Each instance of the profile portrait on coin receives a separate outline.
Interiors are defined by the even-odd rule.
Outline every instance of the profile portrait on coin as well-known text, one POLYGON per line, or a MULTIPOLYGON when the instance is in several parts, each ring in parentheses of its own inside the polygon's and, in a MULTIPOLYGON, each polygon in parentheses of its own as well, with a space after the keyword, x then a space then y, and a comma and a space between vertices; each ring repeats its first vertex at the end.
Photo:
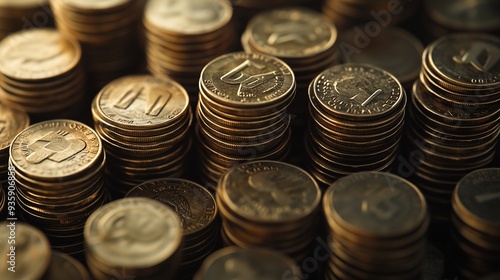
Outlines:
POLYGON ((182 227, 185 228, 185 225, 189 224, 189 221, 195 220, 194 219, 193 215, 189 201, 179 192, 185 192, 185 190, 176 189, 172 189, 170 192, 165 190, 156 194, 153 198, 154 199, 162 202, 174 209, 179 218, 181 222, 182 227))

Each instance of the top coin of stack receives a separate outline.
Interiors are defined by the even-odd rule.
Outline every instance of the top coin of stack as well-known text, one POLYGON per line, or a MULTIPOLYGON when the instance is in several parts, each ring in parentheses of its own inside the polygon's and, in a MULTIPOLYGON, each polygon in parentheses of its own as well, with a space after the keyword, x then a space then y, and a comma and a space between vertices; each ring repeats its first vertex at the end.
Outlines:
POLYGON ((457 184, 452 197, 453 212, 452 217, 452 229, 451 234, 455 247, 456 251, 451 252, 453 258, 452 262, 456 266, 458 274, 465 279, 481 279, 491 273, 498 272, 500 249, 500 204, 498 203, 500 191, 500 168, 486 168, 473 171, 462 178, 457 184))
POLYGON ((51 12, 48 4, 48 0, 0 0, 0 40, 12 33, 20 30, 43 25, 43 27, 53 26, 53 23, 50 18, 51 12))
POLYGON ((218 56, 230 51, 236 43, 236 35, 234 27, 231 23, 233 12, 230 2, 226 0, 152 0, 147 3, 143 23, 145 28, 146 44, 146 55, 149 70, 156 76, 167 76, 181 83, 187 90, 195 102, 196 96, 199 74, 203 67, 211 60, 218 56))
POLYGON ((425 199, 421 193, 414 185, 398 176, 381 172, 359 172, 341 178, 334 182, 326 191, 323 198, 323 207, 329 228, 331 253, 326 274, 327 279, 385 279, 389 280, 410 279, 417 279, 422 274, 427 245, 426 234, 429 224, 425 199))
POLYGON ((113 81, 103 88, 95 98, 91 108, 97 132, 104 142, 109 160, 106 167, 111 195, 115 198, 121 198, 132 188, 150 179, 168 177, 180 177, 186 169, 188 163, 186 155, 189 151, 191 146, 189 135, 189 130, 192 120, 192 114, 189 105, 189 96, 181 85, 171 79, 161 79, 147 75, 135 75, 123 77, 113 81))
POLYGON ((43 28, 16 32, 10 35, 0 43, 0 95, 0 100, 6 105, 29 113, 33 121, 57 117, 78 117, 79 105, 85 93, 85 77, 81 64, 81 50, 79 44, 72 39, 66 38, 56 30, 43 28))

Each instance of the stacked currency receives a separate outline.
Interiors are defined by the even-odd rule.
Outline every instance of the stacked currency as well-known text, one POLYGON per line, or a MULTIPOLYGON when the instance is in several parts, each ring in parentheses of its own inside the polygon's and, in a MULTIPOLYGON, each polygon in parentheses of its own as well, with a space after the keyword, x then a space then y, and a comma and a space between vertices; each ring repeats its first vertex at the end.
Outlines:
POLYGON ((65 35, 76 38, 82 46, 86 69, 89 74, 89 82, 95 87, 100 88, 110 81, 127 73, 134 67, 137 61, 138 48, 137 43, 137 30, 144 2, 136 0, 92 1, 85 0, 50 0, 57 28, 65 35))
POLYGON ((426 196, 430 207, 432 216, 436 222, 441 221, 446 222, 449 217, 451 195, 458 181, 469 172, 487 165, 494 159, 500 127, 500 109, 498 105, 500 100, 500 65, 499 60, 500 38, 489 35, 466 33, 446 36, 434 42, 425 49, 422 60, 422 69, 419 80, 414 84, 411 97, 410 116, 410 123, 405 142, 409 144, 406 153, 409 162, 414 170, 412 180, 426 196))
POLYGON ((21 30, 37 27, 46 27, 53 26, 53 21, 51 18, 52 13, 48 4, 48 0, 4 0, 0 2, 0 41, 11 33, 21 30))
POLYGON ((287 108, 292 102, 296 92, 295 76, 289 66, 279 59, 265 55, 254 53, 235 52, 218 57, 205 66, 200 77, 196 132, 199 143, 199 163, 203 179, 207 184, 213 187, 223 173, 235 164, 259 159, 280 160, 284 159, 288 152, 291 132, 290 125, 290 118, 287 112, 287 108))
POLYGON ((373 66, 360 64, 343 64, 329 68, 316 77, 311 83, 309 89, 309 109, 310 115, 309 132, 306 138, 306 150, 309 157, 308 168, 315 178, 327 186, 340 177, 359 171, 389 171, 399 152, 399 145, 404 123, 406 99, 406 94, 398 80, 391 74, 379 68, 373 66))
POLYGON ((30 122, 29 115, 21 111, 16 110, 9 107, 0 103, 0 188, 7 188, 8 174, 8 167, 9 151, 10 145, 15 136, 20 132, 29 126, 30 122))
POLYGON ((215 250, 219 240, 219 224, 217 221, 217 207, 214 196, 205 188, 198 184, 184 179, 170 178, 162 178, 148 181, 137 186, 128 192, 126 197, 145 197, 157 200, 163 203, 174 210, 179 218, 183 229, 182 260, 177 274, 179 279, 190 279, 206 257, 215 250))
POLYGON ((318 213, 321 196, 321 191, 314 178, 301 168, 282 162, 261 160, 241 164, 230 169, 221 178, 218 184, 216 199, 222 218, 222 238, 226 246, 233 245, 244 248, 257 247, 266 247, 279 251, 288 255, 296 261, 300 261, 308 255, 318 232, 318 213))
POLYGON ((193 279, 196 280, 207 280, 216 279, 220 280, 239 279, 302 279, 302 275, 294 261, 284 254, 277 251, 265 248, 248 248, 244 249, 236 247, 228 247, 219 250, 210 255, 204 262, 202 266, 193 279))
POLYGON ((233 10, 229 0, 152 0, 147 3, 143 22, 145 29, 145 49, 148 68, 154 75, 163 77, 167 76, 181 83, 187 89, 194 102, 196 99, 199 73, 206 64, 213 59, 232 50, 237 42, 237 38, 234 26, 231 22, 233 10))
POLYGON ((51 250, 49 241, 45 235, 37 228, 29 224, 20 221, 0 223, 0 240, 2 240, 0 247, 3 260, 0 264, 0 279, 43 279, 49 267, 51 258, 51 250), (11 251, 11 246, 16 249, 11 251))
POLYGON ((99 137, 91 128, 79 122, 61 119, 42 122, 30 126, 18 134, 12 142, 10 149, 10 163, 15 168, 16 206, 21 209, 21 216, 24 221, 36 226, 44 232, 50 241, 53 249, 70 254, 78 258, 83 257, 83 227, 88 216, 107 201, 108 196, 104 184, 104 178, 105 154, 99 137))
POLYGON ((452 226, 451 235, 453 242, 452 250, 448 253, 453 257, 452 261, 460 279, 482 279, 490 274, 497 272, 500 265, 500 260, 498 257, 500 254, 500 218, 498 214, 500 210, 498 199, 500 192, 500 168, 486 168, 484 169, 479 169, 468 174, 459 181, 453 193, 452 199, 453 211, 451 216, 452 226))
POLYGON ((172 279, 181 260, 182 234, 182 227, 177 215, 171 208, 160 202, 149 198, 135 197, 116 200, 105 205, 97 210, 89 217, 85 226, 85 232, 86 261, 90 271, 96 280, 119 279, 146 279, 151 280, 155 279, 162 280, 172 279))
POLYGON ((83 109, 79 106, 85 94, 85 75, 81 63, 81 50, 78 42, 65 37, 55 29, 41 28, 16 32, 10 35, 0 42, 0 91, 0 101, 10 107, 29 113, 33 122, 55 118, 73 118, 79 116, 83 109))
POLYGON ((92 112, 96 130, 103 142, 108 158, 106 169, 109 190, 113 198, 122 198, 130 189, 150 179, 168 177, 180 177, 186 170, 188 164, 187 155, 192 145, 189 135, 189 130, 192 120, 188 94, 181 85, 171 79, 161 79, 147 75, 134 75, 120 78, 111 82, 103 88, 95 98, 92 104, 92 112))
POLYGON ((414 185, 398 176, 382 172, 360 172, 340 178, 331 185, 324 194, 323 207, 329 230, 329 244, 332 253, 328 262, 325 279, 421 279, 425 261, 427 244, 426 234, 430 220, 427 214, 426 202, 422 194, 414 185))
POLYGON ((90 274, 85 266, 80 262, 74 258, 67 254, 52 250, 50 264, 42 280, 62 280, 66 279, 83 280, 92 280, 90 274))

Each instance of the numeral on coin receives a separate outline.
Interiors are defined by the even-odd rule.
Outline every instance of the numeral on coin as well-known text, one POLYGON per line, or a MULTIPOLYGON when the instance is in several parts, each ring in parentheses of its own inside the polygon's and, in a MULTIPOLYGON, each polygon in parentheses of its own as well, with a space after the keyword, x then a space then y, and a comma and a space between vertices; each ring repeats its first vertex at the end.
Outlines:
POLYGON ((237 93, 238 97, 242 95, 242 90, 251 89, 261 85, 276 77, 276 72, 272 71, 273 72, 262 73, 251 75, 245 73, 242 71, 249 67, 254 67, 260 70, 264 69, 266 67, 257 63, 247 60, 242 63, 224 75, 220 78, 224 83, 235 85, 240 85, 237 93))
POLYGON ((480 71, 484 72, 488 72, 500 59, 500 49, 493 45, 487 43, 481 42, 475 42, 467 52, 466 50, 462 56, 454 56, 453 59, 456 62, 460 64, 471 64, 475 68, 480 71))

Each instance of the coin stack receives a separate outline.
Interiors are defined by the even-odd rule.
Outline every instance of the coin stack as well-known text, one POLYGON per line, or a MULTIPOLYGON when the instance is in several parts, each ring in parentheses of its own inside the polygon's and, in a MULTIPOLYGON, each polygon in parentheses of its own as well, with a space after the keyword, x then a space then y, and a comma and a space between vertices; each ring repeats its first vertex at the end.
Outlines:
POLYGON ((486 168, 476 170, 463 177, 457 184, 452 196, 453 211, 451 216, 452 226, 451 235, 453 242, 452 250, 449 252, 453 259, 452 261, 456 269, 460 279, 480 279, 499 270, 500 262, 500 216, 497 214, 500 213, 499 201, 500 187, 500 168, 486 168))
POLYGON ((52 13, 48 4, 48 0, 5 0, 0 2, 0 41, 11 33, 24 29, 39 27, 44 27, 53 26, 53 21, 51 18, 52 13))
POLYGON ((53 250, 51 254, 50 264, 45 275, 44 276, 43 280, 58 280, 67 279, 88 280, 92 280, 90 274, 83 264, 69 255, 64 253, 53 250))
POLYGON ((152 0, 147 3, 143 22, 145 29, 146 41, 145 45, 148 68, 154 75, 162 77, 167 76, 181 83, 188 91, 192 100, 196 100, 199 73, 207 63, 218 56, 228 52, 234 48, 237 39, 234 26, 231 22, 233 11, 230 1, 224 0, 152 0))
POLYGON ((416 12, 419 5, 419 1, 407 0, 401 0, 397 1, 389 0, 337 0, 325 0, 322 9, 323 13, 334 22, 336 26, 342 30, 346 28, 358 25, 358 31, 368 34, 370 37, 375 37, 380 30, 390 25, 396 24, 411 17, 416 12), (364 24, 364 30, 361 28, 364 24), (375 33, 376 35, 369 35, 375 33))
POLYGON ((138 48, 137 44, 138 38, 137 29, 142 12, 143 1, 132 0, 95 1, 81 0, 50 0, 51 7, 54 13, 57 28, 65 35, 76 38, 81 44, 87 71, 89 75, 89 82, 95 87, 100 88, 110 81, 129 72, 134 68, 137 61, 138 48))
POLYGON ((187 156, 192 145, 189 135, 189 130, 192 120, 188 94, 181 85, 171 79, 161 79, 147 75, 133 75, 120 78, 111 82, 103 88, 95 98, 92 104, 92 112, 95 124, 95 129, 103 141, 108 159, 106 168, 109 191, 113 198, 122 198, 132 188, 144 182, 155 178, 172 177, 179 177, 186 171, 188 163, 187 156))
POLYGON ((193 279, 196 280, 207 280, 216 279, 220 280, 239 279, 303 279, 301 273, 298 269, 294 261, 287 256, 277 251, 265 248, 248 248, 244 249, 236 247, 228 247, 219 250, 210 255, 204 262, 202 266, 193 279))
POLYGON ((17 135, 12 142, 10 149, 10 162, 15 169, 16 202, 21 211, 21 215, 23 220, 41 229, 47 236, 51 243, 53 249, 81 258, 83 251, 83 227, 88 216, 107 201, 107 194, 104 184, 104 174, 105 156, 99 137, 92 129, 81 123, 71 120, 51 120, 32 125, 17 135))
POLYGON ((404 123, 406 95, 399 81, 391 74, 379 68, 373 66, 360 64, 343 64, 329 68, 316 77, 311 83, 309 89, 309 107, 310 117, 309 132, 306 138, 306 150, 309 157, 308 169, 318 181, 328 185, 340 177, 359 171, 386 171, 390 169, 397 156, 404 123))
POLYGON ((182 234, 182 227, 177 215, 171 208, 160 202, 149 198, 135 197, 131 198, 125 198, 113 201, 96 210, 88 219, 85 228, 86 261, 90 271, 96 280, 119 279, 154 279, 163 280, 172 279, 181 260, 182 234))
POLYGON ((218 223, 216 222, 217 212, 217 207, 214 196, 205 188, 198 184, 187 180, 174 178, 163 178, 159 179, 151 180, 139 185, 128 192, 127 197, 145 197, 157 200, 172 208, 176 213, 180 219, 183 230, 182 261, 178 273, 178 278, 190 279, 206 257, 215 250, 219 240, 219 236, 218 223))
POLYGON ((429 45, 423 53, 422 69, 419 80, 414 84, 411 97, 410 122, 405 143, 409 143, 405 154, 412 170, 412 180, 426 196, 435 222, 447 222, 449 218, 451 195, 458 181, 469 172, 487 165, 494 159, 500 127, 500 66, 498 52, 500 48, 500 38, 488 35, 466 33, 446 36, 429 45))
POLYGON ((51 258, 51 253, 50 244, 46 236, 37 228, 29 224, 18 221, 13 222, 0 223, 0 240, 3 240, 0 246, 3 261, 0 264, 0 279, 43 279, 49 265, 51 258), (14 246, 14 250, 10 249, 14 246))
POLYGON ((323 200, 323 207, 329 230, 329 242, 331 253, 326 274, 326 279, 421 279, 425 261, 427 244, 426 235, 430 219, 427 213, 426 202, 422 194, 414 185, 400 177, 389 173, 368 171, 356 173, 345 176, 336 181, 326 190, 323 200))
POLYGON ((85 76, 81 64, 81 50, 79 45, 76 41, 66 38, 55 29, 41 28, 16 32, 10 35, 0 42, 0 94, 0 101, 10 107, 29 113, 33 122, 55 118, 69 118, 78 117, 82 110, 80 103, 85 94, 85 76))
POLYGON ((262 160, 241 164, 230 169, 221 178, 218 184, 216 199, 222 218, 222 237, 226 246, 235 245, 242 248, 257 247, 265 247, 277 250, 288 255, 297 261, 302 260, 309 252, 318 232, 318 213, 321 196, 321 191, 314 178, 301 168, 283 162, 262 160))
POLYGON ((30 122, 29 116, 25 113, 11 108, 0 103, 0 188, 7 188, 8 170, 9 148, 12 141, 17 134, 29 126, 30 122))

